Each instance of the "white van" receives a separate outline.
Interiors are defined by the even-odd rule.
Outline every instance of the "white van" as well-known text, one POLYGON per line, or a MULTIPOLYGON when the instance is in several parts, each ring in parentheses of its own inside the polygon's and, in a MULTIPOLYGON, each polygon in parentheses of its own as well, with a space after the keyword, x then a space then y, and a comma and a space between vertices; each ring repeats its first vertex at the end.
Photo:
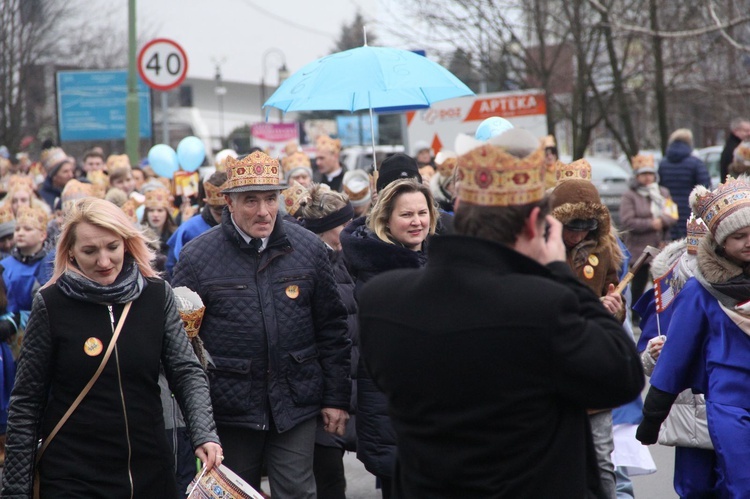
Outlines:
MULTIPOLYGON (((372 146, 353 146, 345 148, 341 151, 340 160, 347 170, 362 169, 370 173, 372 172, 372 146)), ((384 158, 397 153, 403 153, 405 149, 403 145, 377 145, 374 149, 380 158, 381 154, 384 158)))

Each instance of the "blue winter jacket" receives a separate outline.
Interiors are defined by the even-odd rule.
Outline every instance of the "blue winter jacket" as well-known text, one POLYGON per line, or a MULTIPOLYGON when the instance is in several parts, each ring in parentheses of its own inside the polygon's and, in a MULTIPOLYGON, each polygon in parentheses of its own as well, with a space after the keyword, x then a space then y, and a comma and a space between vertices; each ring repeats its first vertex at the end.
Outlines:
POLYGON ((710 177, 704 163, 698 158, 692 155, 692 147, 684 141, 674 141, 668 147, 665 158, 660 162, 658 171, 660 179, 660 185, 667 188, 678 207, 679 219, 671 228, 671 236, 673 240, 684 238, 686 234, 686 223, 691 211, 689 204, 689 196, 694 187, 699 184, 710 188, 710 177))
POLYGON ((316 416, 323 407, 349 409, 351 388, 350 361, 351 342, 346 335, 347 312, 342 303, 324 244, 317 236, 303 228, 277 219, 265 250, 259 253, 242 239, 232 222, 229 211, 225 209, 221 224, 200 235, 184 246, 174 270, 173 286, 188 286, 200 295, 206 308, 200 332, 205 347, 212 357, 215 367, 209 369, 211 396, 216 423, 268 431, 272 416, 277 431, 282 432, 316 416))

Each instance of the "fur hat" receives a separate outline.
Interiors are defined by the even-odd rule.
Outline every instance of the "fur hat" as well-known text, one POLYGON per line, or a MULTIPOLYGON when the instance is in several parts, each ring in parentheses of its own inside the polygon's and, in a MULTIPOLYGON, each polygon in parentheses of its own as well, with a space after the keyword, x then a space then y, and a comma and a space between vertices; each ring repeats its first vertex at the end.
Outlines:
POLYGON ((667 143, 671 144, 676 141, 680 141, 686 143, 692 147, 693 143, 693 136, 692 131, 686 128, 681 128, 676 130, 671 134, 667 143))
POLYGON ((422 179, 415 159, 403 153, 396 153, 383 160, 378 170, 378 175, 376 185, 378 193, 389 184, 396 180, 408 178, 415 178, 421 183, 422 179))
POLYGON ((750 178, 741 175, 737 180, 728 175, 726 182, 718 186, 713 192, 701 185, 696 186, 690 194, 690 205, 695 215, 702 219, 718 244, 722 245, 728 236, 741 229, 750 226, 750 178))
POLYGON ((227 179, 221 194, 254 191, 282 191, 288 187, 287 183, 280 180, 281 169, 277 160, 260 151, 256 151, 237 159, 226 157, 227 179))
POLYGON ((15 230, 16 225, 16 221, 13 215, 11 207, 9 203, 2 203, 0 206, 0 238, 2 238, 13 234, 15 230))
POLYGON ((352 205, 356 207, 366 205, 371 199, 371 191, 370 176, 363 170, 358 170, 347 171, 344 175, 342 182, 342 191, 347 194, 352 205))

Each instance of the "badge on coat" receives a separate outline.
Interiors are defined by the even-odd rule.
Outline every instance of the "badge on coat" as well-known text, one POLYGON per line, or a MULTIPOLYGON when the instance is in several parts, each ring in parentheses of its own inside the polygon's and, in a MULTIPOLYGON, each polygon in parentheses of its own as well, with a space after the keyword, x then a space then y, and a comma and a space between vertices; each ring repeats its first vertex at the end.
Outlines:
POLYGON ((296 299, 299 295, 299 286, 297 285, 290 285, 286 288, 285 292, 288 297, 292 299, 296 299))
POLYGON ((599 262, 599 260, 597 256, 592 254, 588 256, 588 261, 590 264, 591 265, 595 267, 598 266, 599 262))
POLYGON ((586 265, 583 270, 584 276, 588 279, 592 279, 594 276, 594 269, 591 265, 586 265))
POLYGON ((85 341, 84 346, 84 351, 87 355, 92 357, 97 356, 103 351, 103 345, 100 339, 94 337, 90 337, 85 341))

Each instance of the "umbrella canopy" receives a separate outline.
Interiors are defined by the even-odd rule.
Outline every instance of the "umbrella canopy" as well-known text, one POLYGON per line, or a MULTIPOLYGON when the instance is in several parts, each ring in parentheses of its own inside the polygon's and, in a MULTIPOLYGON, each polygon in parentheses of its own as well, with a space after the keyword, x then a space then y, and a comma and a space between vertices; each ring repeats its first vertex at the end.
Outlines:
POLYGON ((428 107, 431 103, 456 97, 475 95, 466 85, 446 69, 425 57, 409 51, 391 48, 363 46, 324 57, 309 63, 286 80, 265 103, 264 107, 274 107, 284 111, 346 110, 351 112, 364 109, 387 108, 404 106, 413 107, 428 107))

